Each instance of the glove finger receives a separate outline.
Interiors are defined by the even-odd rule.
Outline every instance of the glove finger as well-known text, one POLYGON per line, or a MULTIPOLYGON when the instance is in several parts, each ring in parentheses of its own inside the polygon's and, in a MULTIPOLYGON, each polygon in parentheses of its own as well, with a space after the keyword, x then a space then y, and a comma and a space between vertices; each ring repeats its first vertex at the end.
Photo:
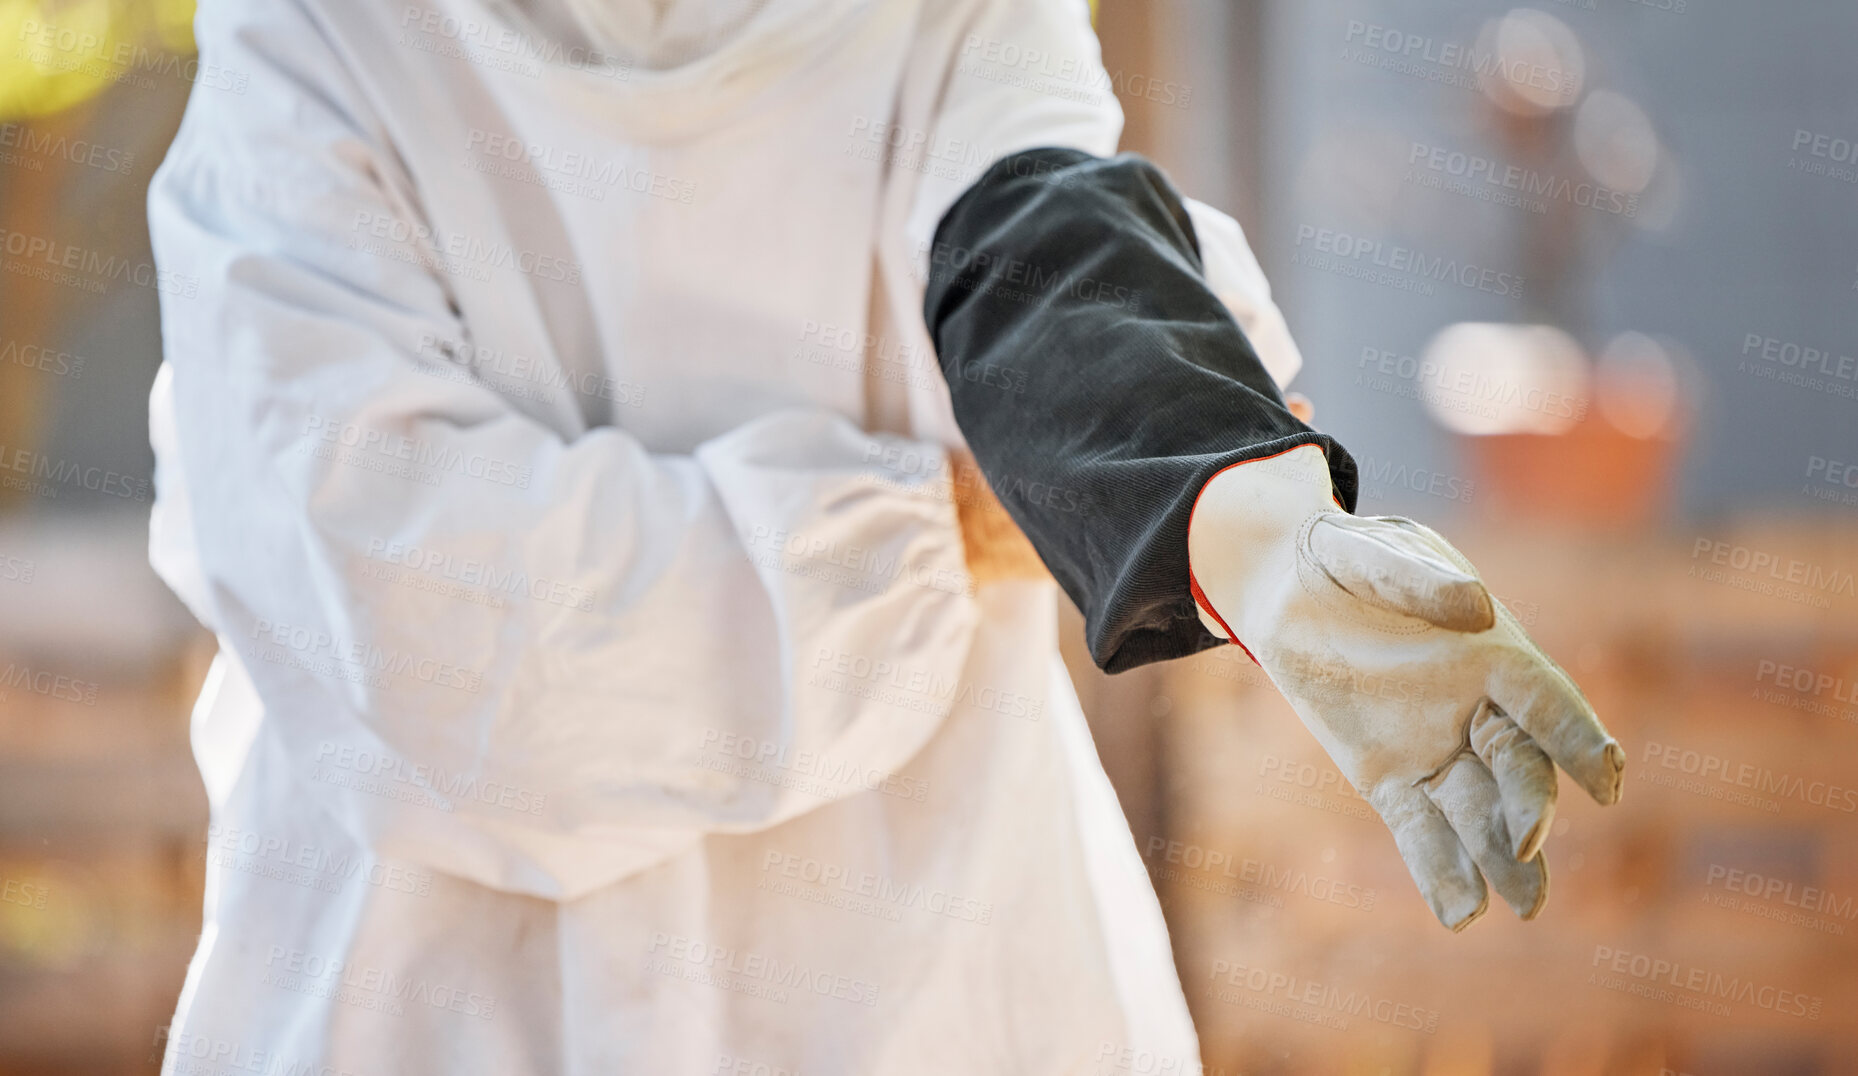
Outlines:
POLYGON ((1524 644, 1507 660, 1496 662, 1487 694, 1558 765, 1565 770, 1601 805, 1616 803, 1621 795, 1625 755, 1570 678, 1516 629, 1524 644))
POLYGON ((1422 896, 1441 923, 1454 932, 1461 931, 1488 909, 1488 896, 1484 880, 1453 827, 1422 789, 1393 780, 1378 787, 1369 799, 1392 832, 1401 855, 1422 896))
POLYGON ((1485 878, 1519 917, 1528 921, 1538 915, 1547 898, 1548 883, 1545 859, 1538 854, 1526 862, 1516 859, 1497 781, 1480 760, 1463 754, 1425 786, 1431 800, 1445 816, 1485 878))
POLYGON ((1469 727, 1471 748, 1490 770, 1500 791, 1504 817, 1513 842, 1512 855, 1519 861, 1533 860, 1544 842, 1554 817, 1558 786, 1554 765, 1542 749, 1488 698, 1481 703, 1469 727))
POLYGON ((1344 590, 1368 604, 1418 618, 1450 631, 1483 632, 1496 622, 1492 600, 1481 581, 1430 546, 1423 534, 1375 518, 1333 513, 1319 518, 1309 531, 1308 550, 1317 564, 1344 590))

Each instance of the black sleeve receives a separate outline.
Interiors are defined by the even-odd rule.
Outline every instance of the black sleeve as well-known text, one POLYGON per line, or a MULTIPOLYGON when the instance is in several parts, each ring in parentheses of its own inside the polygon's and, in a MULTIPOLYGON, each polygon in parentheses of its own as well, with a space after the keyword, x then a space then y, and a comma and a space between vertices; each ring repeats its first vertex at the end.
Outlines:
POLYGON ((925 314, 962 430, 992 488, 1085 617, 1087 640, 1095 663, 1110 673, 1197 652, 1222 642, 1201 626, 1190 590, 1187 548, 1189 515, 1200 489, 1216 472, 1235 463, 1313 442, 1325 448, 1338 494, 1352 512, 1356 494, 1356 465, 1340 445, 1296 420, 1231 313, 1205 283, 1195 232, 1180 197, 1156 165, 1130 154, 1106 160, 1073 150, 1040 148, 995 163, 943 218, 930 252, 925 314))

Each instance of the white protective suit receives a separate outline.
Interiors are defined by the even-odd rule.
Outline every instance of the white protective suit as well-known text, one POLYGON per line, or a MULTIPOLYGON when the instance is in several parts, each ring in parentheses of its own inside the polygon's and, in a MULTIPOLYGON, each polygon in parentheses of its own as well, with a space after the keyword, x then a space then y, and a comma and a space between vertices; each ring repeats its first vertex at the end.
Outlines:
MULTIPOLYGON (((1121 124, 1082 0, 738 0, 704 31, 627 48, 621 19, 591 27, 600 49, 558 44, 536 11, 479 0, 202 0, 197 29, 203 61, 239 75, 230 91, 201 84, 149 196, 167 353, 151 399, 158 469, 151 558, 222 646, 194 715, 194 745, 211 803, 204 928, 165 1047, 168 1073, 1044 1073, 1192 1070, 1197 1050, 1158 907, 1057 655, 1050 582, 969 585, 941 447, 960 444, 920 315, 923 256, 938 218, 987 164, 1010 151, 1049 144, 1112 153, 1121 124)), ((1281 380, 1298 360, 1236 224, 1195 205, 1209 276, 1281 380)))

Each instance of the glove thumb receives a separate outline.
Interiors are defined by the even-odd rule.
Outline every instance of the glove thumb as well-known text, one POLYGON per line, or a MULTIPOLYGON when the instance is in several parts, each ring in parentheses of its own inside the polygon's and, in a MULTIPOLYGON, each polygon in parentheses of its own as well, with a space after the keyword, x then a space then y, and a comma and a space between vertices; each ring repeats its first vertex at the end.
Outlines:
POLYGON ((1367 603, 1395 613, 1416 617, 1444 629, 1468 633, 1486 630, 1496 623, 1493 600, 1479 579, 1467 568, 1455 562, 1445 541, 1411 521, 1394 517, 1361 517, 1338 512, 1324 515, 1313 524, 1306 543, 1310 556, 1340 588, 1367 603))

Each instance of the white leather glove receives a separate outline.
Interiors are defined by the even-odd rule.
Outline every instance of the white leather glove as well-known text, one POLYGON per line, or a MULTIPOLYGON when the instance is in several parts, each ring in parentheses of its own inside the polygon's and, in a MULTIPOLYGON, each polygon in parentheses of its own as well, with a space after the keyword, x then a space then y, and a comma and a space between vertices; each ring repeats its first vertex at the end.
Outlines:
POLYGON ((1323 449, 1309 445, 1225 469, 1205 485, 1190 520, 1189 553, 1194 592, 1209 630, 1246 647, 1343 772, 1386 822, 1423 896, 1443 925, 1459 931, 1486 911, 1488 881, 1522 919, 1533 918, 1547 900, 1547 869, 1540 850, 1554 816, 1557 763, 1603 806, 1618 801, 1625 757, 1566 673, 1536 648, 1510 613, 1492 599, 1469 562, 1438 534, 1405 518, 1351 516, 1336 504, 1323 449))

